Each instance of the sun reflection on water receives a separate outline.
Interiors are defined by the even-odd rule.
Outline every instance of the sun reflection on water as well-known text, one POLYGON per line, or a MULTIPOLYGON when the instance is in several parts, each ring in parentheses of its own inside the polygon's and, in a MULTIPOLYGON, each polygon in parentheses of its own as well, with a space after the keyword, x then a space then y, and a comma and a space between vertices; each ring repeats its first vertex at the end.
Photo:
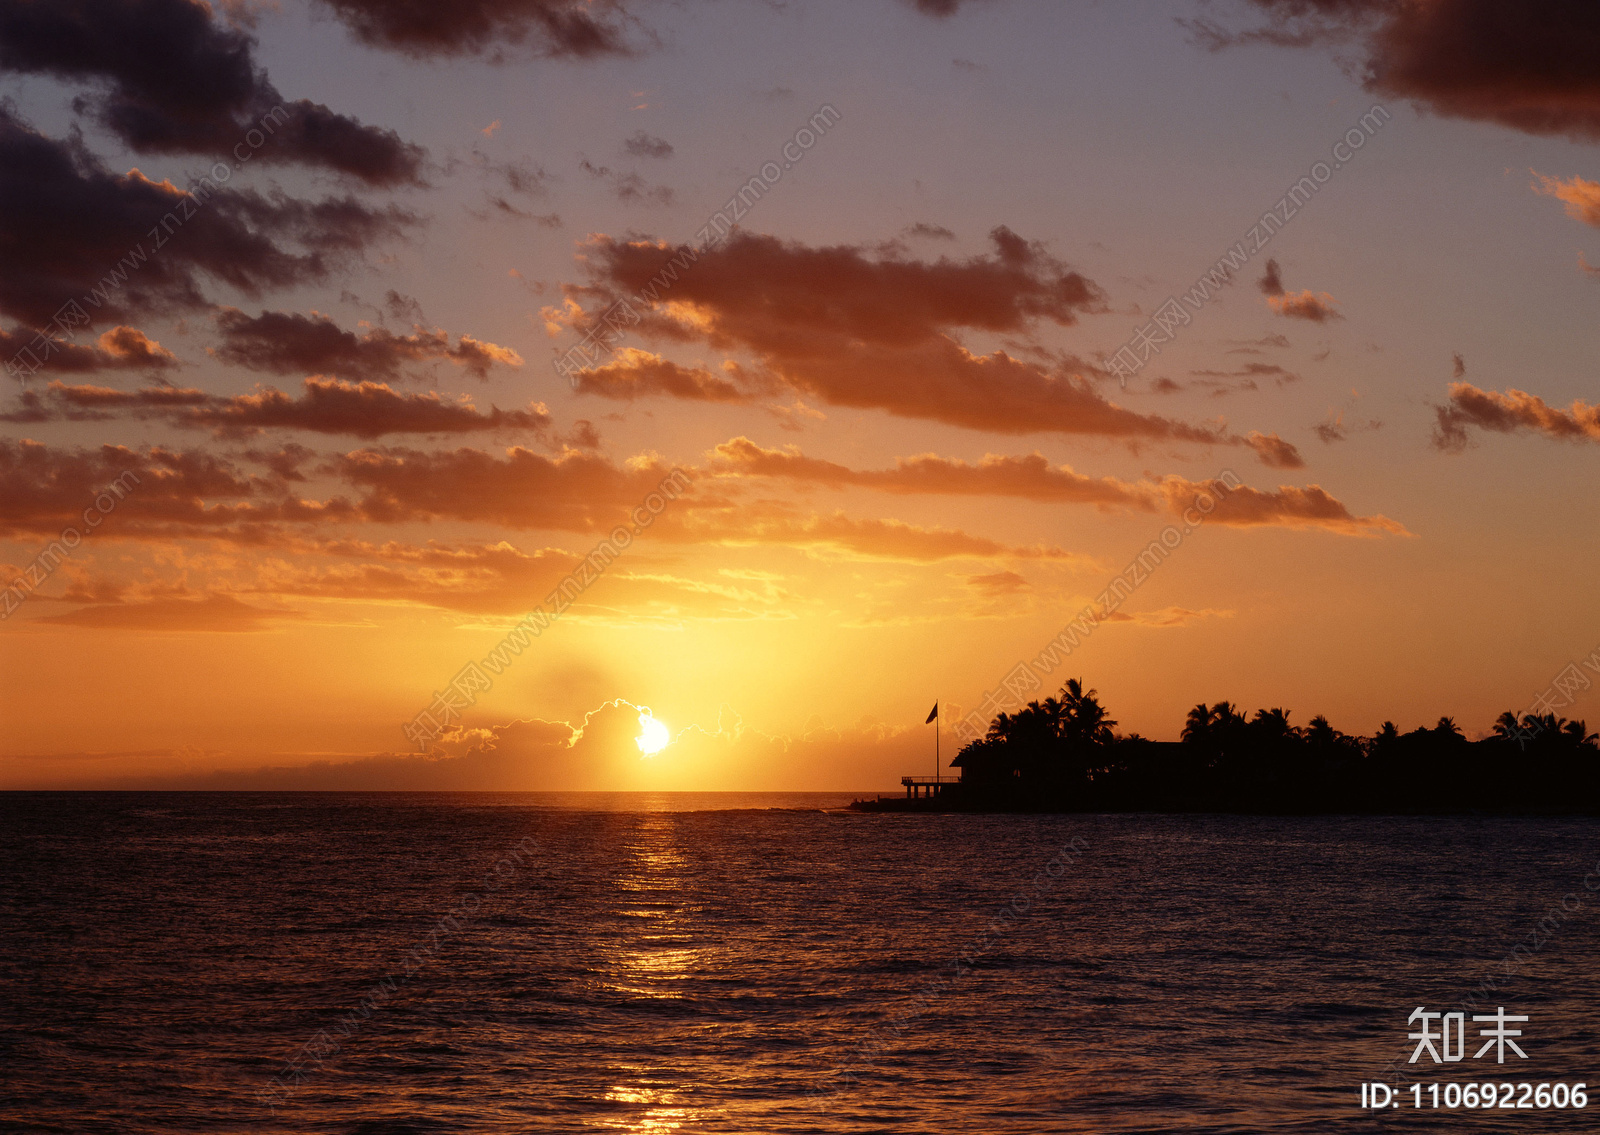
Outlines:
MULTIPOLYGON (((670 814, 646 814, 634 832, 622 870, 615 876, 617 936, 605 962, 600 966, 602 987, 625 1000, 684 1001, 690 996, 688 989, 707 962, 695 939, 695 903, 685 880, 692 866, 678 842, 678 820, 670 814)), ((646 1065, 626 1065, 612 1069, 615 1084, 601 1097, 616 1108, 612 1114, 593 1117, 589 1126, 644 1134, 701 1127, 712 1112, 688 1104, 668 1069, 646 1065)))

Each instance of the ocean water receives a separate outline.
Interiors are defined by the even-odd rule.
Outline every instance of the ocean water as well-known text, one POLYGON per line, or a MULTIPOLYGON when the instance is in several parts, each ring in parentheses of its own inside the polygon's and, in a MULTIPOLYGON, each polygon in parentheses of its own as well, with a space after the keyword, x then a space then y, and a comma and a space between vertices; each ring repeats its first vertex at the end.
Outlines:
POLYGON ((849 796, 439 794, 11 794, 0 797, 0 1127, 9 1132, 301 1132, 371 1135, 496 1132, 1309 1132, 1403 1130, 1592 1131, 1600 1114, 1600 890, 1600 824, 1572 819, 855 815, 838 810, 849 796), (1428 1083, 1591 1083, 1598 1095, 1590 1110, 1412 1110, 1362 1113, 1358 1084, 1375 1079, 1400 1088, 1409 1071, 1428 1083), (1417 1006, 1449 1011, 1490 977, 1479 1011, 1525 1014, 1522 1058, 1474 1060, 1476 1024, 1463 1063, 1408 1065, 1407 1015, 1417 1006))

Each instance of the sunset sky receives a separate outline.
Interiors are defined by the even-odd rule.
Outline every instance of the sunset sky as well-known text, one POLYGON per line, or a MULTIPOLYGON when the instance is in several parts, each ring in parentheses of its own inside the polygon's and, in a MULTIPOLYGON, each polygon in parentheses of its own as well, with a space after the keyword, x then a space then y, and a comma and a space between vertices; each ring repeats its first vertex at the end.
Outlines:
MULTIPOLYGON (((800 2, 484 0, 425 8, 383 0, 0 2, 0 561, 13 585, 0 626, 0 787, 895 789, 901 773, 931 773, 935 698, 949 730, 1046 645, 1171 525, 1180 539, 1031 695, 1081 676, 1126 731, 1175 740, 1189 705, 1226 698, 1363 733, 1451 716, 1474 737, 1597 647, 1594 360, 1600 351, 1600 13, 1576 7, 1558 36, 1487 0, 1060 3, 1021 0, 800 2), (572 599, 430 745, 401 732, 570 576, 572 599), (634 316, 570 379, 572 352, 619 299, 634 316), (1119 380, 1115 359, 1172 299, 1158 353, 1119 380), (648 758, 634 742, 646 706, 674 739, 648 758), (633 538, 600 573, 578 566, 621 526, 633 538), (1197 526, 1183 515, 1219 478, 1235 485, 1197 526)), ((1592 689, 1563 713, 1600 719, 1592 689)))

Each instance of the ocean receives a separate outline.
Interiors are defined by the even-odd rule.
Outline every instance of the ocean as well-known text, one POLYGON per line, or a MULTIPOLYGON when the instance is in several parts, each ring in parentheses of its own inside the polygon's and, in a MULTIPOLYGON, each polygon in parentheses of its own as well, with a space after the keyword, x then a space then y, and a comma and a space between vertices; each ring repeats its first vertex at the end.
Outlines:
POLYGON ((1595 1112, 1573 1108, 1570 1084, 1600 1085, 1594 977, 1600 970, 1600 823, 1589 819, 1029 815, 860 815, 841 810, 851 795, 9 793, 0 796, 0 1124, 15 1132, 390 1135, 539 1132, 1312 1132, 1398 1130, 1592 1131, 1595 1112), (1443 1088, 1494 1082, 1565 1085, 1566 1106, 1455 1109, 1412 1106, 1411 1078, 1443 1088), (1450 1011, 1472 995, 1465 1060, 1408 1065, 1412 1010, 1450 1011), (1521 1056, 1475 1058, 1480 1013, 1522 1014, 1521 1056), (1388 1084, 1403 1106, 1364 1112, 1361 1083, 1388 1084))

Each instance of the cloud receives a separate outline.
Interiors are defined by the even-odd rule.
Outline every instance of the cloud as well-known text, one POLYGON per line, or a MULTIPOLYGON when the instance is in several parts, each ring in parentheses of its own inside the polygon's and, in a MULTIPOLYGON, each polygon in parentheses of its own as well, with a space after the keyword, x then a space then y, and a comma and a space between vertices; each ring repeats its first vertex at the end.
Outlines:
POLYGON ((965 581, 968 586, 973 588, 986 597, 998 597, 1016 594, 1029 590, 1032 585, 1021 575, 1013 571, 1002 571, 993 573, 969 576, 965 581))
POLYGON ((1495 123, 1530 134, 1563 136, 1582 141, 1600 140, 1600 54, 1594 49, 1600 34, 1600 9, 1582 2, 1563 2, 1533 10, 1495 0, 1432 0, 1426 3, 1394 3, 1389 0, 1252 0, 1270 19, 1266 27, 1237 34, 1203 22, 1194 24, 1202 42, 1215 49, 1238 43, 1263 42, 1294 47, 1355 42, 1365 57, 1358 65, 1366 89, 1377 95, 1408 99, 1443 116, 1495 123))
MULTIPOLYGON (((1318 486, 1281 486, 1275 493, 1240 485, 1232 489, 1216 479, 1196 483, 1177 475, 1154 481, 1125 482, 1112 478, 1093 479, 1063 466, 1051 467, 1043 456, 1004 457, 991 454, 975 465, 930 455, 898 459, 893 470, 858 471, 827 461, 806 457, 795 448, 770 451, 740 436, 713 449, 710 470, 749 476, 767 476, 833 487, 858 486, 894 493, 994 496, 1050 503, 1091 504, 1101 508, 1146 512, 1159 508, 1181 518, 1202 495, 1222 502, 1214 511, 1204 512, 1205 522, 1233 526, 1279 526, 1293 528, 1320 528, 1346 534, 1405 533, 1404 527, 1382 516, 1359 517, 1318 486)), ((1271 435, 1262 442, 1267 447, 1287 445, 1271 435)))
POLYGON ((94 84, 98 93, 79 97, 75 106, 88 110, 135 152, 201 154, 237 162, 240 149, 255 163, 308 165, 347 174, 379 187, 419 181, 424 150, 402 141, 394 131, 368 126, 308 100, 286 100, 253 60, 254 40, 240 29, 214 22, 211 6, 191 0, 0 0, 0 69, 94 84))
POLYGON ((31 423, 55 421, 90 421, 105 420, 126 412, 141 417, 204 405, 211 397, 201 390, 164 385, 153 385, 131 392, 87 384, 71 385, 54 380, 41 392, 33 390, 24 391, 19 400, 21 409, 0 415, 0 421, 31 423))
POLYGON ((626 153, 634 157, 665 158, 671 156, 674 151, 673 146, 663 139, 651 135, 640 129, 624 141, 623 148, 626 153))
POLYGON ((1320 440, 1327 444, 1331 444, 1347 440, 1351 432, 1364 432, 1381 428, 1382 422, 1373 418, 1365 422, 1347 426, 1342 411, 1335 414, 1330 412, 1330 418, 1312 428, 1320 440))
POLYGON ((605 166, 596 166, 584 158, 580 163, 580 168, 592 178, 605 183, 617 200, 627 203, 642 203, 669 205, 674 201, 674 192, 670 187, 649 184, 638 173, 617 171, 605 166))
POLYGON ((1304 467, 1304 462, 1295 446, 1279 437, 1276 433, 1264 434, 1258 431, 1251 431, 1244 443, 1255 451, 1262 463, 1272 468, 1294 469, 1304 467))
MULTIPOLYGON (((433 453, 402 449, 366 449, 344 455, 334 462, 338 476, 368 493, 358 504, 365 519, 387 523, 432 519, 490 522, 508 527, 593 531, 608 531, 653 491, 669 470, 653 460, 634 459, 624 470, 599 457, 568 451, 552 459, 514 446, 501 458, 472 449, 433 453)), ((651 536, 676 543, 717 543, 729 545, 777 545, 875 559, 927 562, 951 558, 1015 558, 1078 561, 1083 557, 1049 546, 1016 547, 951 529, 921 527, 890 519, 855 519, 842 514, 807 514, 774 502, 738 503, 689 499, 656 521, 651 536)))
POLYGON ((1002 496, 1052 503, 1080 503, 1151 510, 1158 496, 1155 487, 1078 474, 1067 466, 1053 466, 1039 453, 1023 456, 986 455, 977 465, 929 454, 898 459, 893 470, 858 471, 829 461, 807 457, 791 446, 783 450, 765 449, 743 436, 718 445, 712 452, 712 468, 749 476, 773 477, 833 487, 859 486, 897 494, 924 494, 1002 496))
POLYGON ((1260 362, 1248 362, 1238 369, 1232 371, 1212 369, 1192 370, 1190 374, 1202 380, 1192 384, 1207 389, 1216 397, 1240 391, 1255 391, 1260 388, 1258 380, 1270 379, 1276 385, 1280 387, 1299 380, 1301 376, 1280 365, 1260 362))
POLYGON ((226 532, 242 537, 276 523, 358 518, 353 508, 341 499, 320 503, 288 497, 241 471, 226 459, 199 450, 174 450, 158 446, 142 451, 107 444, 96 449, 58 449, 30 440, 14 442, 0 438, 0 534, 56 539, 66 526, 83 528, 83 512, 115 483, 122 486, 122 497, 97 531, 105 535, 156 538, 226 532))
POLYGON ((417 57, 488 54, 497 61, 506 56, 506 45, 524 48, 533 55, 577 59, 630 54, 622 29, 630 17, 619 0, 461 0, 448 4, 413 3, 408 0, 320 0, 364 43, 417 57))
POLYGON ((609 530, 645 499, 671 471, 669 467, 653 459, 638 459, 623 470, 600 456, 570 450, 550 458, 516 446, 506 449, 502 457, 470 448, 433 452, 402 448, 367 448, 342 455, 333 462, 338 475, 367 494, 359 505, 366 518, 382 522, 440 519, 487 522, 517 529, 609 530))
POLYGON ((1014 546, 954 529, 920 526, 893 519, 856 519, 837 511, 831 514, 803 514, 773 501, 720 507, 696 507, 668 517, 657 525, 655 534, 664 538, 700 543, 719 543, 732 546, 779 545, 844 557, 922 563, 951 559, 1023 559, 1065 562, 1087 567, 1093 562, 1089 557, 1050 545, 1014 546))
MULTIPOLYGON (((710 725, 682 724, 669 706, 657 703, 652 711, 675 728, 672 743, 657 756, 642 760, 636 743, 642 706, 620 699, 604 703, 572 722, 539 720, 485 721, 441 737, 435 749, 425 754, 384 753, 344 760, 315 759, 289 766, 281 755, 263 756, 277 764, 199 774, 176 770, 160 778, 98 775, 98 779, 75 782, 75 786, 255 790, 476 790, 519 791, 638 790, 837 791, 840 784, 864 791, 893 783, 925 750, 921 719, 894 728, 865 719, 850 728, 828 728, 816 723, 793 735, 769 735, 747 727, 728 706, 710 725)), ((61 785, 60 768, 47 766, 40 782, 53 787, 61 785)), ((149 768, 151 754, 138 754, 138 768, 149 768)), ((31 787, 13 774, 6 787, 31 787)))
POLYGON ((424 319, 423 311, 418 299, 390 288, 385 295, 384 309, 392 316, 410 323, 422 323, 424 319))
POLYGON ((1537 180, 1531 186, 1536 193, 1563 201, 1568 216, 1591 226, 1600 227, 1600 182, 1590 181, 1576 175, 1567 181, 1539 174, 1534 171, 1537 180))
POLYGON ((1459 353, 1452 353, 1452 363, 1453 377, 1457 379, 1463 378, 1466 373, 1466 365, 1463 356, 1459 353))
POLYGON ((257 393, 213 400, 182 413, 184 423, 211 427, 224 437, 246 437, 270 428, 288 429, 371 438, 394 433, 455 433, 485 431, 528 431, 542 434, 549 429, 551 418, 543 403, 531 402, 526 409, 503 411, 495 407, 483 414, 468 399, 447 402, 436 392, 399 394, 385 384, 373 382, 350 383, 342 380, 313 377, 305 379, 303 394, 298 399, 269 387, 257 393))
POLYGON ((1263 348, 1288 348, 1290 343, 1286 336, 1279 334, 1269 334, 1256 339, 1242 340, 1230 340, 1236 345, 1228 349, 1227 354, 1263 354, 1263 348))
POLYGON ((1025 337, 1041 321, 1069 327, 1084 313, 1106 310, 1100 287, 1058 263, 1041 248, 1000 226, 991 233, 993 254, 924 262, 854 246, 810 247, 737 231, 716 248, 700 250, 597 235, 581 247, 594 284, 565 286, 566 307, 543 309, 550 328, 586 331, 616 299, 635 295, 646 309, 635 331, 647 337, 754 354, 759 362, 743 374, 752 382, 764 381, 828 403, 1002 433, 1056 433, 1101 436, 1132 442, 1154 440, 1243 445, 1244 440, 1217 425, 1198 426, 1136 412, 1106 400, 1079 368, 1043 364, 999 350, 976 355, 957 339, 963 330, 1025 337))
POLYGON ((1171 511, 1180 515, 1190 508, 1204 515, 1204 524, 1234 527, 1270 526, 1322 530, 1351 536, 1409 535, 1404 526, 1382 515, 1356 516, 1345 505, 1317 485, 1301 487, 1282 485, 1275 492, 1239 485, 1231 488, 1219 479, 1196 482, 1172 475, 1161 483, 1171 511), (1215 503, 1209 512, 1202 506, 1207 499, 1215 503))
POLYGON ((956 237, 955 233, 949 229, 939 225, 923 222, 917 222, 904 230, 904 235, 917 238, 954 241, 956 237))
POLYGON ((1316 295, 1308 289, 1300 292, 1269 296, 1266 303, 1280 315, 1291 318, 1298 318, 1319 323, 1344 318, 1334 307, 1336 300, 1326 292, 1316 295))
POLYGON ((1285 291, 1282 283, 1279 266, 1275 259, 1268 259, 1265 266, 1265 271, 1258 283, 1259 289, 1267 296, 1282 296, 1285 291))
POLYGON ((668 396, 691 401, 736 403, 749 401, 751 396, 730 380, 720 377, 703 367, 684 367, 651 353, 634 348, 623 348, 611 362, 578 373, 576 389, 581 392, 630 402, 641 396, 668 396))
POLYGON ((141 602, 95 604, 62 614, 35 618, 32 622, 94 629, 184 633, 211 632, 234 633, 269 630, 276 621, 304 618, 300 612, 255 607, 225 595, 209 595, 202 598, 165 598, 141 602))
POLYGON ((0 357, 10 359, 28 350, 41 361, 50 372, 83 373, 111 370, 159 371, 179 366, 178 360, 172 352, 134 327, 124 325, 109 329, 88 345, 56 337, 54 343, 40 345, 38 350, 33 349, 39 337, 31 332, 0 332, 0 357))
POLYGON ((938 18, 947 18, 956 14, 964 3, 972 4, 983 2, 983 0, 903 0, 922 14, 938 18))
POLYGON ((394 433, 441 434, 524 431, 544 436, 552 423, 545 405, 535 402, 521 410, 481 412, 466 398, 446 402, 437 392, 399 394, 386 384, 369 381, 358 383, 315 376, 304 380, 302 395, 297 398, 269 386, 254 393, 221 398, 192 388, 154 386, 128 392, 97 386, 50 383, 45 395, 23 399, 23 409, 13 420, 32 422, 55 420, 97 420, 124 414, 140 417, 160 416, 178 426, 212 429, 220 438, 245 438, 269 429, 289 429, 370 439, 394 433))
POLYGON ((360 335, 341 328, 327 315, 263 311, 257 318, 236 309, 224 308, 216 317, 224 343, 213 352, 222 360, 255 370, 281 374, 330 374, 359 379, 394 379, 400 377, 406 364, 446 358, 484 380, 491 365, 518 367, 524 362, 515 351, 463 335, 452 348, 447 333, 438 328, 428 331, 418 326, 411 335, 399 336, 383 328, 373 328, 360 335))
POLYGON ((275 595, 407 603, 470 614, 521 615, 538 604, 582 561, 579 555, 551 546, 526 553, 504 541, 492 544, 451 545, 434 542, 391 541, 382 544, 346 539, 291 543, 287 549, 306 557, 334 557, 338 563, 291 567, 279 561, 263 569, 256 583, 256 590, 275 595))
POLYGON ((282 540, 293 526, 450 520, 497 524, 509 528, 608 533, 661 487, 673 470, 655 459, 638 457, 622 468, 597 455, 570 449, 550 458, 514 445, 498 455, 469 448, 431 452, 405 448, 364 448, 331 457, 318 471, 336 477, 363 495, 357 504, 340 494, 320 502, 293 495, 287 477, 254 475, 225 458, 199 450, 174 450, 158 446, 141 451, 109 444, 96 450, 55 448, 32 440, 0 441, 0 534, 58 535, 64 526, 82 524, 82 511, 110 484, 127 473, 131 487, 101 531, 128 538, 161 539, 207 536, 248 544, 282 540))
POLYGON ((1574 400, 1566 410, 1550 405, 1536 395, 1514 389, 1504 393, 1479 389, 1469 382, 1461 381, 1450 384, 1448 405, 1436 407, 1437 421, 1433 437, 1434 446, 1447 452, 1460 452, 1468 445, 1468 427, 1504 433, 1527 429, 1557 441, 1600 441, 1600 406, 1574 400))
POLYGON ((1187 626, 1206 618, 1231 618, 1237 613, 1231 609, 1191 609, 1178 606, 1171 606, 1160 610, 1140 612, 1115 611, 1100 620, 1106 622, 1126 622, 1141 626, 1162 629, 1187 626))
POLYGON ((78 145, 56 142, 34 131, 0 103, 0 246, 6 249, 8 269, 0 275, 0 311, 37 327, 47 326, 67 303, 74 302, 95 322, 125 319, 129 313, 178 311, 209 306, 200 286, 202 276, 248 294, 324 279, 335 265, 378 241, 398 235, 416 218, 396 207, 372 208, 348 197, 308 201, 200 183, 192 195, 167 182, 153 182, 136 170, 114 175, 78 145), (170 235, 150 237, 153 223, 170 235))

